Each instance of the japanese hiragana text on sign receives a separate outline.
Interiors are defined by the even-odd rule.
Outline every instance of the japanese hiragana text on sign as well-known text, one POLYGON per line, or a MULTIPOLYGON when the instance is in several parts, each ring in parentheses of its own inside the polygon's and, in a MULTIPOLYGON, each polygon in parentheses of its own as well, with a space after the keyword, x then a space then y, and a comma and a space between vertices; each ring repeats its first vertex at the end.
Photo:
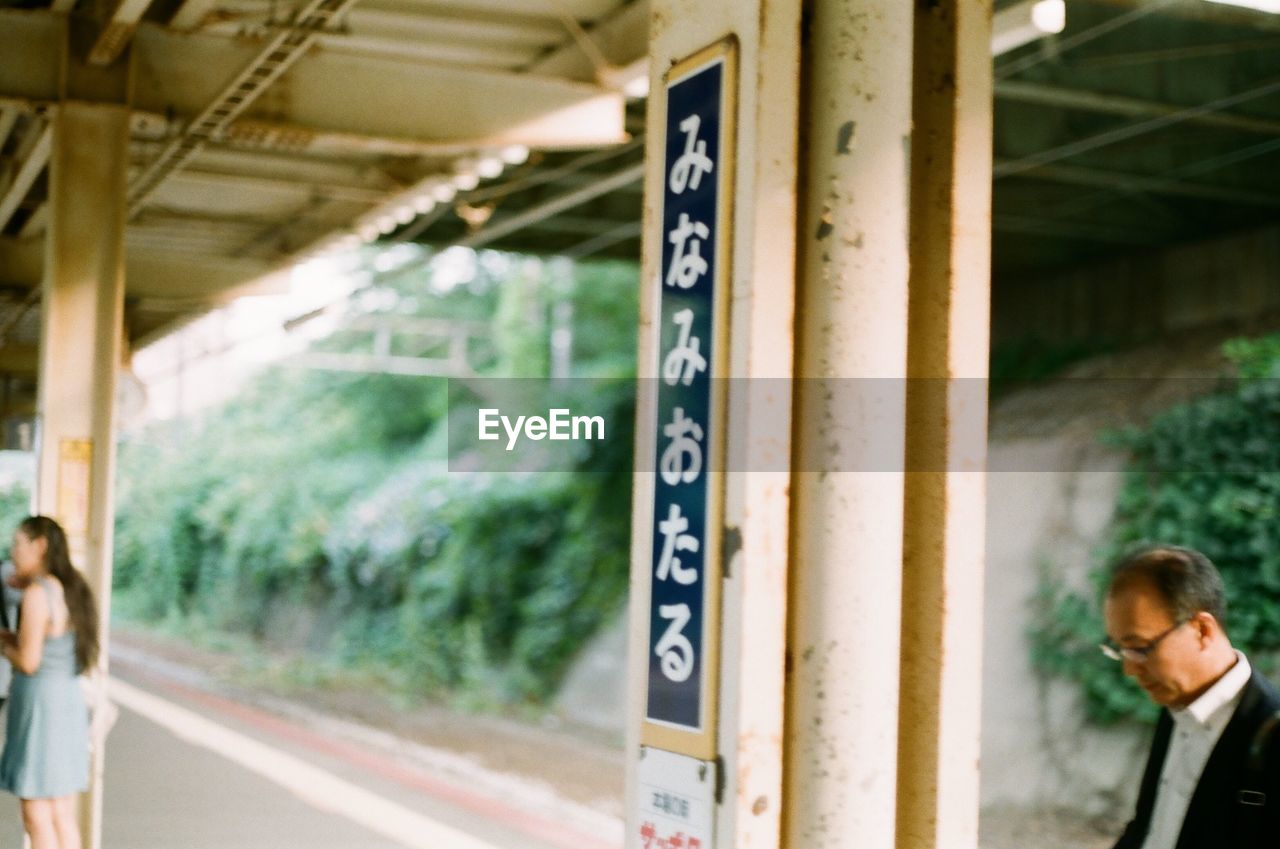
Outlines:
MULTIPOLYGON (((726 265, 729 219, 726 188, 731 176, 728 81, 731 74, 729 45, 720 45, 674 68, 667 82, 666 140, 663 179, 661 265, 657 281, 657 416, 653 435, 656 464, 653 500, 646 721, 678 732, 710 736, 709 687, 713 686, 715 641, 718 569, 714 560, 719 540, 718 489, 712 474, 722 468, 723 437, 722 404, 716 400, 726 365, 719 360, 729 282, 726 265)), ((645 846, 690 848, 688 835, 654 838, 645 846)), ((683 747, 686 754, 707 754, 695 748, 683 747)))

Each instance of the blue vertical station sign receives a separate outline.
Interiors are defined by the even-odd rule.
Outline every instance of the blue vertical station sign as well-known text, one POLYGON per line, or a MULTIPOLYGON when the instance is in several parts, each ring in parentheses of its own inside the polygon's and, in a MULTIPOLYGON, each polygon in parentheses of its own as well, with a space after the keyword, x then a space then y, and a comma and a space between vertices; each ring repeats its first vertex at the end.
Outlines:
POLYGON ((719 43, 674 66, 666 78, 665 152, 661 217, 661 267, 656 286, 656 417, 652 425, 655 469, 651 525, 649 640, 645 743, 705 759, 713 756, 719 649, 720 544, 725 440, 725 400, 730 227, 732 218, 734 41, 719 43))

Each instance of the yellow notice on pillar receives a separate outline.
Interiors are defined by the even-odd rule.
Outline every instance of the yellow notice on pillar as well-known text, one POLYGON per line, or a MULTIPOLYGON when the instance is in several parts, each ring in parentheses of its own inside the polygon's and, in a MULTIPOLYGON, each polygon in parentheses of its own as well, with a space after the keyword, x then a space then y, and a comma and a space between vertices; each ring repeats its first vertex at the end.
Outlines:
POLYGON ((93 448, 91 439, 65 439, 60 441, 56 499, 56 518, 65 530, 73 561, 83 565, 86 543, 89 531, 91 469, 93 448))

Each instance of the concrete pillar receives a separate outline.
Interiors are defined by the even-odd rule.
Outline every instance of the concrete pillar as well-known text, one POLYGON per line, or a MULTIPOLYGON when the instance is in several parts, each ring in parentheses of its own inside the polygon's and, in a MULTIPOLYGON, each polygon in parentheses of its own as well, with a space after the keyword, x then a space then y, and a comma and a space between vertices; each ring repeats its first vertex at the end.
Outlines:
MULTIPOLYGON (((74 564, 84 572, 96 596, 102 627, 102 669, 106 669, 113 541, 114 411, 116 376, 122 353, 123 272, 128 124, 128 107, 64 101, 54 115, 43 301, 38 403, 39 447, 36 502, 40 512, 53 516, 66 528, 74 564)), ((98 745, 91 766, 91 790, 82 797, 81 829, 87 849, 100 847, 103 757, 98 745)))
POLYGON ((836 0, 812 3, 801 119, 806 177, 800 184, 797 383, 793 488, 785 845, 789 849, 894 849, 895 817, 903 516, 903 448, 908 300, 908 200, 911 118, 912 4, 896 0, 836 0))
POLYGON ((992 70, 989 51, 991 3, 972 0, 939 0, 917 5, 912 160, 911 274, 908 367, 907 477, 905 507, 897 839, 899 849, 962 849, 977 846, 983 589, 990 257, 992 70))
MULTIPOLYGON (((816 849, 976 846, 978 723, 988 327, 991 79, 988 2, 853 0, 703 4, 688 0, 653 0, 652 53, 656 93, 664 68, 724 36, 735 35, 741 47, 730 357, 733 377, 753 379, 730 391, 725 509, 726 540, 740 533, 740 549, 727 542, 717 748, 727 779, 717 815, 716 846, 816 849), (766 376, 794 375, 792 415, 781 413, 766 376), (786 676, 778 676, 781 598, 787 599, 786 676), (777 710, 784 688, 786 714, 779 739, 777 710)), ((640 343, 640 376, 653 376, 656 356, 652 292, 659 290, 660 236, 652 199, 660 195, 663 104, 661 93, 650 100, 645 264, 640 343)), ((652 474, 637 474, 633 596, 632 681, 644 681, 651 534, 647 516, 652 474)), ((652 442, 641 435, 636 468, 653 470, 652 442)), ((653 399, 642 394, 638 427, 653 427, 653 399)), ((633 690, 632 716, 643 715, 642 693, 633 690)))
POLYGON ((662 76, 671 65, 733 35, 738 71, 733 94, 736 136, 735 155, 724 164, 735 198, 729 207, 730 269, 727 351, 729 385, 725 472, 713 472, 723 485, 721 615, 715 745, 722 790, 714 811, 716 847, 777 847, 782 813, 784 666, 791 436, 797 143, 801 2, 758 0, 711 4, 698 0, 652 0, 650 35, 651 85, 648 121, 644 263, 639 344, 640 397, 635 484, 636 529, 633 539, 630 728, 627 798, 635 800, 636 764, 648 647, 651 534, 647 524, 652 507, 654 458, 643 433, 653 426, 657 347, 655 309, 664 235, 657 205, 665 181, 662 130, 666 118, 662 76))

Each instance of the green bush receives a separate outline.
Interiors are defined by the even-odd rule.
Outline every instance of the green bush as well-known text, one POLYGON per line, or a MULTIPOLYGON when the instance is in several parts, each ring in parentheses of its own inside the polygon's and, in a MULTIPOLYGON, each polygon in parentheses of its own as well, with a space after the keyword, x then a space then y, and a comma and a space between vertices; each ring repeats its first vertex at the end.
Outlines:
MULTIPOLYGON (((115 580, 119 611, 145 622, 193 623, 263 639, 284 611, 310 610, 314 624, 304 646, 326 661, 378 671, 413 693, 454 694, 486 703, 541 700, 551 694, 574 654, 625 600, 629 553, 631 443, 629 432, 611 434, 610 447, 577 458, 578 471, 535 474, 449 473, 445 464, 448 388, 442 379, 375 374, 333 374, 277 369, 266 373, 235 401, 198 421, 152 429, 121 444, 115 580)), ((484 258, 494 279, 482 286, 438 291, 417 272, 379 282, 378 307, 438 318, 493 318, 496 338, 486 377, 545 372, 546 363, 529 352, 546 348, 547 324, 519 322, 543 308, 551 285, 532 285, 529 266, 484 258), (503 290, 503 270, 518 274, 517 289, 503 290)), ((629 431, 634 417, 635 268, 616 263, 579 267, 569 285, 560 282, 556 295, 572 300, 575 335, 584 341, 575 355, 575 371, 599 377, 591 392, 609 420, 629 431)), ((321 343, 328 351, 359 344, 356 336, 338 334, 321 343)))
MULTIPOLYGON (((1189 546, 1204 552, 1221 570, 1228 596, 1227 627, 1233 641, 1265 671, 1275 673, 1280 645, 1280 454, 1280 381, 1271 378, 1280 362, 1280 336, 1254 340, 1234 340, 1223 348, 1242 373, 1239 380, 1224 380, 1215 392, 1171 408, 1154 419, 1149 426, 1110 435, 1112 441, 1130 452, 1110 534, 1098 553, 1098 564, 1109 564, 1139 545, 1156 542, 1189 546)), ((1106 566, 1100 565, 1091 572, 1091 595, 1069 591, 1051 577, 1042 582, 1036 625, 1031 633, 1033 660, 1040 670, 1081 684, 1089 717, 1103 724, 1127 718, 1149 719, 1157 713, 1142 692, 1122 675, 1119 665, 1103 657, 1095 646, 1105 637, 1100 617, 1101 598, 1106 582, 1106 566)))

